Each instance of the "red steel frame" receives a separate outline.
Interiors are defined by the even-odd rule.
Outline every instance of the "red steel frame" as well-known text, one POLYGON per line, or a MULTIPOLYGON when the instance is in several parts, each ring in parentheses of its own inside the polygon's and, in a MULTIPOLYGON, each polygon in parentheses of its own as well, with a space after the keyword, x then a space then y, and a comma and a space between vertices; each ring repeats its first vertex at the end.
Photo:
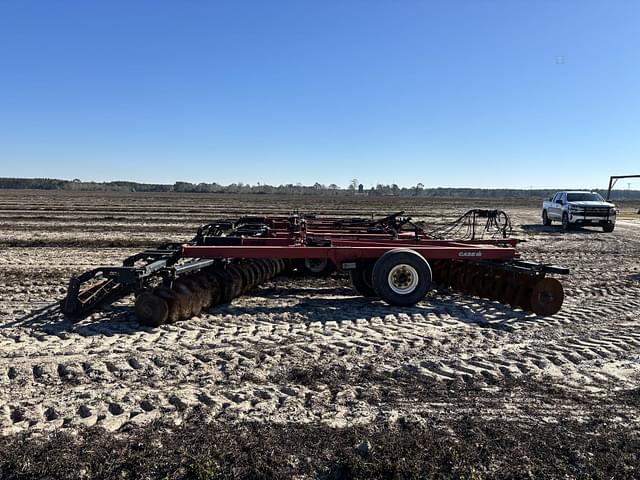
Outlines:
POLYGON ((422 255, 425 259, 490 260, 506 261, 518 258, 515 248, 519 240, 515 239, 467 240, 437 240, 428 238, 422 230, 406 231, 390 231, 386 233, 371 233, 368 225, 338 224, 345 218, 335 217, 301 218, 300 219, 284 216, 269 216, 262 219, 269 229, 267 237, 242 236, 237 238, 239 245, 194 245, 186 244, 182 246, 182 257, 193 258, 280 259, 326 259, 332 261, 339 269, 345 263, 361 260, 375 260, 391 250, 399 248, 411 249, 422 255))
POLYGON ((295 243, 291 238, 257 238, 248 237, 240 239, 240 245, 228 246, 205 246, 183 245, 182 256, 189 258, 228 258, 261 259, 329 259, 340 269, 343 263, 361 260, 372 260, 380 257, 390 250, 401 248, 412 249, 428 260, 444 259, 471 260, 512 260, 518 257, 515 246, 519 241, 515 239, 493 240, 457 241, 419 239, 410 240, 406 239, 388 240, 378 239, 372 240, 342 239, 333 239, 329 246, 310 246, 295 243))

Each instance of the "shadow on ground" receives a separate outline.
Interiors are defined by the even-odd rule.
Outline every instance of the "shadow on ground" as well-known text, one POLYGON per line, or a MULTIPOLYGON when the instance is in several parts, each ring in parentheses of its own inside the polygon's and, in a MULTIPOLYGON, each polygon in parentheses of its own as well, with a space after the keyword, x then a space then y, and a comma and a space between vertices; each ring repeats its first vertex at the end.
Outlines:
POLYGON ((395 317, 404 316, 412 317, 421 316, 420 321, 433 319, 433 323, 439 323, 443 320, 476 325, 480 327, 508 331, 513 330, 512 323, 523 322, 536 322, 544 319, 529 313, 512 309, 508 306, 493 302, 446 291, 439 292, 431 291, 423 301, 413 307, 391 307, 378 299, 355 296, 351 288, 338 287, 317 289, 306 288, 271 288, 262 290, 259 295, 273 299, 280 299, 284 305, 241 305, 231 304, 210 309, 210 314, 249 315, 265 315, 273 317, 275 321, 308 322, 336 322, 366 320, 377 318, 384 319, 390 315, 395 317), (325 295, 351 295, 351 298, 318 298, 317 293, 325 295), (287 320, 292 315, 298 318, 287 320))
POLYGON ((574 233, 587 234, 593 234, 602 233, 602 230, 598 227, 587 228, 581 227, 574 227, 568 232, 564 231, 561 225, 557 225, 545 226, 541 224, 523 224, 520 226, 522 230, 528 233, 537 234, 543 233, 554 234, 574 233), (594 228, 598 228, 597 230, 594 228))
MULTIPOLYGON (((547 319, 491 301, 466 296, 445 290, 440 292, 431 291, 423 301, 413 307, 391 307, 378 299, 371 299, 358 296, 344 297, 354 294, 353 290, 344 286, 328 287, 298 287, 290 288, 274 286, 260 288, 249 295, 255 295, 256 299, 265 298, 271 303, 276 299, 281 301, 282 305, 242 305, 235 301, 229 304, 212 307, 207 312, 212 315, 234 315, 267 316, 275 322, 336 322, 381 319, 393 314, 395 321, 414 322, 417 315, 420 322, 432 321, 436 324, 457 322, 509 332, 518 324, 547 322, 547 319)), ((79 334, 83 336, 108 335, 124 335, 155 331, 138 323, 130 305, 111 305, 86 319, 75 321, 64 317, 57 302, 30 313, 14 321, 2 324, 0 328, 24 327, 54 335, 59 335, 65 332, 79 334)), ((184 322, 177 322, 177 327, 184 322)))
POLYGON ((135 319, 131 307, 116 305, 107 306, 106 311, 101 314, 106 316, 95 320, 90 319, 76 320, 65 317, 62 312, 57 302, 34 311, 16 320, 0 325, 0 329, 17 328, 27 328, 53 335, 60 335, 64 333, 77 333, 84 336, 99 335, 132 334, 142 331, 152 331, 152 329, 139 324, 135 319))

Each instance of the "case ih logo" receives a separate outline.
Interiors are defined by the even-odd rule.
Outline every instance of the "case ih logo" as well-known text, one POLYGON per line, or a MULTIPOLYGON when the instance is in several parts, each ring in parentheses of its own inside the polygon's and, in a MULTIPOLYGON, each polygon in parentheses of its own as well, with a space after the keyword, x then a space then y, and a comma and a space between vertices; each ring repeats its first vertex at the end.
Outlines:
POLYGON ((472 251, 466 252, 462 251, 464 252, 459 252, 458 255, 460 257, 481 257, 482 255, 483 254, 479 251, 472 251))

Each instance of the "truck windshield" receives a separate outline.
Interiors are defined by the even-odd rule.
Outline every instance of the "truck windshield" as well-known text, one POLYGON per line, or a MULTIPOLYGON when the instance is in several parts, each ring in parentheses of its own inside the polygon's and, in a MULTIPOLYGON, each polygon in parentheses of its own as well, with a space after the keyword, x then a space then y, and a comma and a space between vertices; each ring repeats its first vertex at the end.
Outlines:
POLYGON ((567 201, 571 202, 580 201, 603 201, 603 198, 599 194, 595 193, 567 193, 567 201))

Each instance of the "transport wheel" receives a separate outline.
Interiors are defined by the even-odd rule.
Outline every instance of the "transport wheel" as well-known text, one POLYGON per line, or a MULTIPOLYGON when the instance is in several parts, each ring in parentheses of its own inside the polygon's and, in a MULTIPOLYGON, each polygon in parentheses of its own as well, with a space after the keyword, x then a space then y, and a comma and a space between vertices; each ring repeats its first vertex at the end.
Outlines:
POLYGON ((144 292, 136 298, 135 307, 135 312, 139 322, 143 325, 151 327, 158 327, 167 321, 169 310, 167 302, 162 298, 150 292, 144 292))
POLYGON ((334 264, 327 259, 305 259, 300 263, 299 269, 304 275, 317 276, 327 276, 334 272, 336 268, 334 264))
POLYGON ((407 249, 397 249, 386 252, 375 262, 372 275, 372 284, 378 296, 388 304, 400 306, 411 306, 422 300, 431 286, 432 280, 431 268, 426 260, 415 251, 407 249))
POLYGON ((351 282, 354 289, 357 293, 364 297, 377 297, 376 293, 372 283, 372 274, 373 266, 370 262, 365 264, 358 265, 356 269, 350 271, 351 282))
POLYGON ((548 217, 547 212, 548 211, 544 210, 542 216, 542 221, 544 226, 549 226, 553 223, 552 222, 548 217))
POLYGON ((562 305, 564 297, 564 293, 562 285, 556 278, 542 278, 533 286, 531 294, 531 310, 538 315, 545 316, 553 315, 559 311, 562 305))
POLYGON ((602 227, 603 231, 604 232, 609 233, 614 231, 615 225, 616 224, 609 224, 602 227))
POLYGON ((565 213, 563 213, 562 218, 562 226, 563 230, 567 231, 571 230, 571 223, 569 222, 568 215, 565 213))

